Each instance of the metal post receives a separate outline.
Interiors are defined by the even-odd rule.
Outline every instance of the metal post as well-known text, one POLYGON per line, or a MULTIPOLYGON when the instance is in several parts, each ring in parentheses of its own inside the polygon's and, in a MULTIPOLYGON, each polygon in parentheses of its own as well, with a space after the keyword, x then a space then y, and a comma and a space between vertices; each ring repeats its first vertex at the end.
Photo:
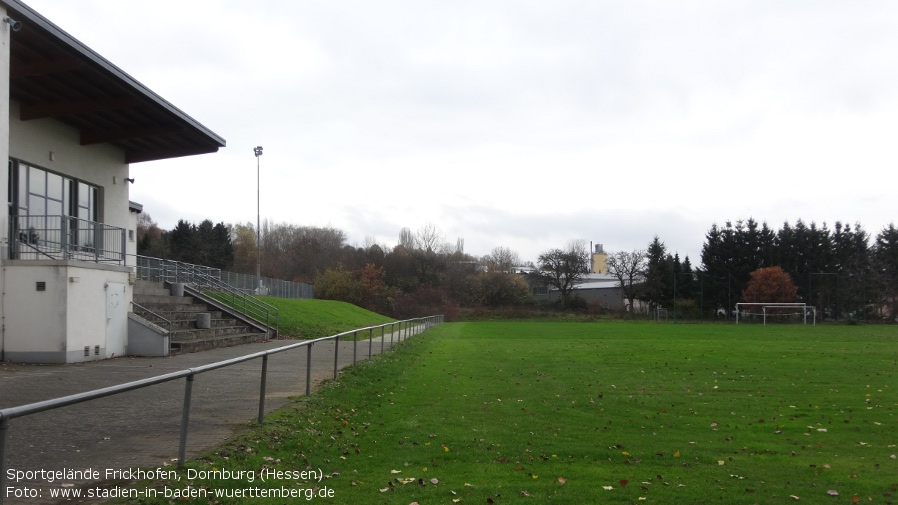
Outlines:
POLYGON ((257 159, 257 227, 256 231, 257 247, 257 266, 256 273, 258 285, 258 289, 257 294, 262 295, 261 264, 261 244, 260 239, 261 235, 260 220, 260 157, 263 153, 263 149, 260 145, 254 148, 254 153, 257 159))
POLYGON ((335 347, 334 358, 334 363, 333 376, 334 380, 337 380, 338 364, 339 339, 339 336, 333 339, 335 347))
POLYGON ((310 343, 307 347, 307 355, 306 364, 307 368, 306 373, 306 390, 305 392, 306 396, 310 396, 310 379, 311 373, 312 351, 312 344, 310 343))
POLYGON ((6 444, 8 429, 8 419, 4 418, 0 418, 0 505, 3 503, 6 492, 5 480, 6 476, 6 444))
POLYGON ((357 332, 356 330, 353 334, 353 365, 355 365, 357 361, 357 332))
POLYGON ((394 331, 394 323, 391 323, 390 342, 390 347, 392 350, 393 345, 394 331))
POLYGON ((369 343, 368 358, 371 359, 372 357, 372 349, 373 341, 372 337, 373 333, 373 328, 369 328, 369 339, 368 337, 369 343))
POLYGON ((194 379, 194 375, 192 374, 186 377, 184 400, 182 410, 182 417, 180 431, 180 440, 178 458, 178 467, 183 468, 185 463, 186 455, 186 446, 188 430, 192 390, 194 379))
POLYGON ((385 333, 385 325, 381 325, 381 353, 382 355, 384 351, 385 333))
POLYGON ((263 356, 260 386, 259 411, 258 414, 258 424, 263 425, 265 397, 267 374, 268 360, 269 356, 267 354, 263 356))

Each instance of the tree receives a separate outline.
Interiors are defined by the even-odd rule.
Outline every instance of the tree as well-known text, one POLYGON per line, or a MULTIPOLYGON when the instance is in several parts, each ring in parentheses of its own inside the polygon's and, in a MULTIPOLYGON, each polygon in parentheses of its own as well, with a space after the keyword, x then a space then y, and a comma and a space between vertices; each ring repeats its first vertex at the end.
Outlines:
POLYGON ((492 249, 491 253, 482 258, 483 263, 488 272, 500 272, 511 273, 515 267, 521 263, 519 255, 511 249, 500 246, 492 249))
POLYGON ((634 302, 638 293, 638 287, 644 278, 645 270, 646 252, 643 250, 633 250, 632 252, 620 251, 609 255, 607 261, 608 272, 618 279, 619 287, 621 288, 622 296, 627 300, 627 309, 631 314, 634 313, 634 302))
POLYGON ((665 245, 656 235, 646 252, 646 265, 642 295, 642 299, 648 303, 651 311, 653 311, 670 297, 672 289, 671 284, 673 273, 673 259, 667 254, 665 245))
POLYGON ((877 234, 873 248, 873 266, 874 287, 878 295, 877 297, 882 317, 895 318, 898 313, 898 229, 891 223, 877 234))
POLYGON ((589 258, 588 253, 582 242, 572 241, 566 249, 551 249, 539 255, 537 263, 537 269, 531 274, 531 278, 537 283, 557 289, 561 297, 562 307, 567 308, 571 300, 572 292, 576 286, 582 283, 585 276, 589 271, 589 258))
POLYGON ((798 289, 790 275, 778 266, 758 269, 750 273, 750 280, 742 295, 744 301, 750 303, 795 303, 798 299, 798 289))
POLYGON ((137 237, 137 254, 144 256, 159 258, 166 258, 168 254, 165 238, 165 233, 152 218, 149 213, 143 212, 139 214, 136 232, 137 237))

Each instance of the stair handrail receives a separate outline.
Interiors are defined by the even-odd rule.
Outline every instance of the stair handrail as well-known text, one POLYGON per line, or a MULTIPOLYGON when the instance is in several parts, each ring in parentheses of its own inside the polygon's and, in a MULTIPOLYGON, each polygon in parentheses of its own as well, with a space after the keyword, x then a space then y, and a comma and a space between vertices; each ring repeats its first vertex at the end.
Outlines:
POLYGON ((213 297, 232 308, 235 312, 254 320, 273 330, 276 336, 279 331, 279 312, 277 308, 222 281, 220 269, 171 260, 147 257, 137 255, 137 277, 147 280, 160 280, 171 283, 181 283, 192 286, 200 292, 207 291, 211 292, 213 297), (216 298, 216 294, 223 295, 216 298), (159 264, 154 267, 154 262, 159 264))
POLYGON ((200 272, 194 272, 195 282, 191 285, 201 292, 209 292, 213 298, 230 307, 238 313, 255 320, 274 330, 276 336, 279 331, 279 311, 276 307, 229 285, 219 279, 200 272))
MULTIPOLYGON (((132 301, 131 304, 132 306, 136 307, 145 313, 149 315, 162 321, 164 324, 164 329, 170 333, 172 326, 172 321, 137 303, 132 301)), ((153 323, 159 326, 163 326, 158 324, 154 322, 153 323)))

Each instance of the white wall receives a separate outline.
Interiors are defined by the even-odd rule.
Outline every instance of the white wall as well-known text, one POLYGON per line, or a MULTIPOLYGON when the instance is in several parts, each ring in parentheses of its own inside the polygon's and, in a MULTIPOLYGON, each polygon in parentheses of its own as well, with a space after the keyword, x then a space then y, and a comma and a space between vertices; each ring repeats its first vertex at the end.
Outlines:
POLYGON ((48 170, 88 182, 102 188, 102 201, 98 221, 127 230, 129 223, 128 193, 129 189, 126 179, 129 175, 124 151, 108 144, 101 144, 85 146, 80 146, 80 132, 52 119, 19 120, 19 104, 10 101, 9 126, 9 156, 48 170))
POLYGON ((123 355, 127 346, 127 314, 134 291, 129 281, 131 272, 129 268, 70 261, 37 261, 13 260, 6 263, 7 292, 5 298, 6 309, 5 356, 7 360, 18 362, 53 363, 68 363, 101 359, 123 355), (123 324, 110 330, 107 326, 106 288, 109 283, 125 284, 125 302, 118 308, 123 324), (36 291, 37 281, 46 282, 46 291, 36 291), (84 347, 89 347, 89 356, 84 357, 84 347), (99 353, 94 352, 99 345, 99 353))

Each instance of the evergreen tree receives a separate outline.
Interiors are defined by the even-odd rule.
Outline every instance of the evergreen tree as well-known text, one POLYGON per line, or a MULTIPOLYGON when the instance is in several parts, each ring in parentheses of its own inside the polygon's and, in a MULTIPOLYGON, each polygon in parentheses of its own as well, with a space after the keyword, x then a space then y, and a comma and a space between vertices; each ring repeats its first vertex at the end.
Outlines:
POLYGON ((898 229, 891 223, 877 234, 873 248, 874 278, 874 288, 876 295, 876 305, 882 318, 895 319, 898 314, 898 229))
POLYGON ((665 245, 656 235, 646 251, 646 268, 644 278, 643 287, 640 298, 648 304, 652 314, 656 309, 670 299, 672 289, 671 285, 673 273, 672 266, 672 258, 667 254, 665 245))

